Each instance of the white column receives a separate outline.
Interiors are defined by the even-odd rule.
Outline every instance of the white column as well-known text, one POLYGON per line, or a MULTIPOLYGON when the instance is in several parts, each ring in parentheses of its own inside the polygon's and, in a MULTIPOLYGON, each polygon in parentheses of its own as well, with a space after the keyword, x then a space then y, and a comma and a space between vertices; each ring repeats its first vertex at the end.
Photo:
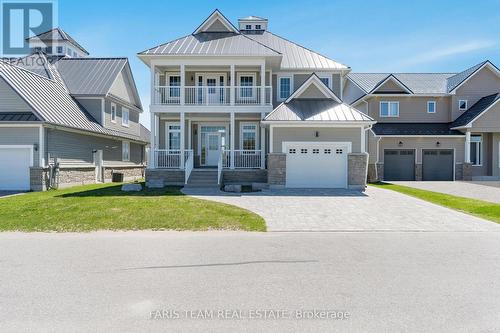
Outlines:
POLYGON ((156 118, 154 113, 150 111, 150 150, 148 164, 148 168, 153 170, 156 166, 155 165, 155 155, 156 145, 155 147, 156 126, 155 122, 156 118))
POLYGON ((366 152, 366 130, 363 126, 361 129, 361 151, 362 153, 366 152))
POLYGON ((231 63, 230 68, 230 104, 231 106, 235 105, 235 85, 236 81, 235 72, 235 65, 231 63))
POLYGON ((234 154, 235 146, 235 116, 234 111, 230 113, 230 167, 231 169, 235 169, 235 159, 234 161, 235 153, 234 154))
POLYGON ((273 127, 271 124, 269 127, 270 131, 269 136, 269 153, 273 153, 274 152, 273 147, 273 127))
POLYGON ((155 70, 156 66, 152 63, 150 68, 151 72, 151 94, 150 98, 151 102, 150 104, 152 105, 157 104, 157 100, 155 90, 156 92, 155 82, 156 84, 156 72, 155 70))
POLYGON ((185 113, 181 111, 180 116, 180 133, 181 131, 180 140, 180 168, 184 170, 185 164, 184 158, 185 150, 185 113))
POLYGON ((260 67, 260 72, 261 90, 261 105, 264 105, 265 103, 265 63, 262 63, 260 67))
POLYGON ((471 133, 468 129, 466 133, 465 148, 465 160, 464 158, 465 163, 471 163, 470 154, 471 133))
POLYGON ((45 167, 45 142, 44 129, 43 125, 40 125, 39 132, 39 141, 38 145, 39 155, 39 167, 45 167))
POLYGON ((185 105, 185 65, 183 64, 181 65, 180 66, 180 79, 181 77, 180 84, 181 85, 180 92, 180 101, 181 105, 185 105))
POLYGON ((188 119, 188 149, 192 150, 192 123, 191 119, 188 119))
POLYGON ((265 139, 266 128, 264 127, 260 127, 261 134, 260 137, 261 158, 261 169, 265 169, 265 158, 266 154, 265 152, 266 148, 265 139))

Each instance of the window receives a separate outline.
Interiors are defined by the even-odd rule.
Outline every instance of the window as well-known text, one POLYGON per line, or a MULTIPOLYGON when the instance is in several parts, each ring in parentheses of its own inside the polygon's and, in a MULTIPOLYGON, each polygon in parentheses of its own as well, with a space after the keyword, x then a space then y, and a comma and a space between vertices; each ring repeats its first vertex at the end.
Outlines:
POLYGON ((180 91, 181 79, 180 75, 176 74, 172 75, 167 75, 168 85, 169 86, 168 93, 168 97, 171 99, 179 99, 180 97, 180 91))
POLYGON ((313 149, 313 154, 319 154, 319 149, 313 149))
POLYGON ((278 77, 278 100, 282 101, 287 99, 291 94, 292 88, 292 78, 293 77, 289 76, 278 77))
POLYGON ((122 108, 122 126, 129 127, 129 110, 124 108, 122 108))
POLYGON ((259 24, 257 25, 255 25, 255 29, 257 30, 261 30, 261 25, 259 24))
POLYGON ((52 47, 50 46, 46 47, 45 50, 46 54, 52 54, 52 47))
POLYGON ((257 131, 258 125, 254 123, 242 123, 241 126, 241 134, 240 145, 241 149, 246 150, 256 150, 258 145, 257 138, 257 131))
POLYGON ((482 164, 482 135, 471 135, 470 152, 470 160, 472 165, 475 166, 481 166, 482 164))
POLYGON ((334 153, 339 155, 344 153, 344 150, 342 149, 337 149, 334 151, 336 152, 334 153))
POLYGON ((245 27, 246 30, 251 30, 251 25, 247 24, 245 27))
POLYGON ((116 105, 115 103, 111 103, 111 122, 116 123, 116 105))
POLYGON ((57 49, 57 53, 59 54, 63 54, 63 47, 62 46, 58 46, 57 49))
POLYGON ((380 117, 399 117, 399 102, 395 102, 389 101, 391 102, 385 101, 381 101, 380 104, 380 117))
POLYGON ((296 154, 296 149, 289 149, 289 154, 296 154))
POLYGON ((177 124, 169 124, 167 128, 167 140, 166 147, 170 150, 179 150, 180 148, 180 143, 181 131, 180 124, 176 123, 177 124))
POLYGON ((331 89, 331 75, 321 74, 317 74, 320 79, 325 85, 331 89))
POLYGON ((307 154, 308 153, 308 149, 302 148, 301 150, 301 154, 307 154))
POLYGON ((331 154, 331 149, 324 149, 324 154, 331 154))
POLYGON ((427 104, 427 113, 436 113, 436 102, 434 101, 428 101, 427 104))
POLYGON ((72 56, 73 52, 71 48, 67 48, 67 54, 70 56, 72 56))
POLYGON ((39 52, 43 49, 41 47, 34 47, 34 52, 39 52))
POLYGON ((458 104, 459 106, 459 110, 467 110, 468 101, 466 100, 459 100, 458 104))
POLYGON ((255 75, 251 74, 240 74, 239 77, 240 88, 239 90, 240 98, 253 98, 255 97, 254 90, 255 75))
POLYGON ((122 144, 122 161, 130 161, 130 143, 127 141, 123 141, 122 144))

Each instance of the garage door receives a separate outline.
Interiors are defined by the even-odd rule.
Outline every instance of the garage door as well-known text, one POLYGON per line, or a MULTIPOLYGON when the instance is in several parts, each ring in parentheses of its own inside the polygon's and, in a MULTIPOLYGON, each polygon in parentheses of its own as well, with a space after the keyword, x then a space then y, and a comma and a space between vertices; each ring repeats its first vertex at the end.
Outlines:
POLYGON ((284 147, 286 154, 286 187, 293 188, 347 188, 347 157, 351 147, 349 143, 313 143, 315 142, 299 143, 290 142, 284 143, 284 147))
POLYGON ((30 180, 29 169, 31 162, 31 152, 30 148, 8 148, 0 146, 0 190, 30 190, 30 180))
POLYGON ((415 180, 415 150, 384 150, 384 180, 389 181, 411 181, 415 180))
POLYGON ((423 150, 422 171, 422 179, 425 181, 452 181, 454 178, 454 154, 453 150, 423 150))

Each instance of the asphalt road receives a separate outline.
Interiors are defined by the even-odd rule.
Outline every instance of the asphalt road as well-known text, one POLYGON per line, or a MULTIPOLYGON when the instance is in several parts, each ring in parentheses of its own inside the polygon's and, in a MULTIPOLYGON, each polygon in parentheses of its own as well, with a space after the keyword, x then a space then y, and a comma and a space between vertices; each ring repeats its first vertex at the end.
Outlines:
POLYGON ((205 233, 143 232, 111 233, 104 232, 87 234, 0 234, 0 332, 130 332, 134 331, 203 332, 273 331, 279 332, 498 332, 500 328, 500 233, 496 232, 280 233, 205 233))

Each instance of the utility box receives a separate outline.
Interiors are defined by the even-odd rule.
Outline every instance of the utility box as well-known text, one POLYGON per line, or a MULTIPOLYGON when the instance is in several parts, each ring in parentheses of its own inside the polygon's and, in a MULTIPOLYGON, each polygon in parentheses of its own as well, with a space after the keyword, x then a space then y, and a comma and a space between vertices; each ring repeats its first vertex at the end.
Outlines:
POLYGON ((124 174, 122 173, 117 173, 113 172, 112 175, 112 182, 123 182, 124 178, 124 174))

